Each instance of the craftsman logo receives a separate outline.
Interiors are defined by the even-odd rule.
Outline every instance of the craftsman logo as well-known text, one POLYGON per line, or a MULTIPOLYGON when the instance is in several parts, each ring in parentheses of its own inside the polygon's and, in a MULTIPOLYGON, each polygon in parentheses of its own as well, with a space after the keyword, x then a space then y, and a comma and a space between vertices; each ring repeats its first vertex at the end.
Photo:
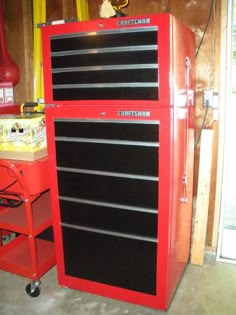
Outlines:
POLYGON ((150 116, 150 111, 118 111, 118 116, 133 117, 150 117, 151 115, 150 116))
POLYGON ((150 17, 145 17, 147 18, 142 18, 130 19, 118 20, 117 25, 120 26, 137 25, 150 24, 151 22, 151 21, 150 17))

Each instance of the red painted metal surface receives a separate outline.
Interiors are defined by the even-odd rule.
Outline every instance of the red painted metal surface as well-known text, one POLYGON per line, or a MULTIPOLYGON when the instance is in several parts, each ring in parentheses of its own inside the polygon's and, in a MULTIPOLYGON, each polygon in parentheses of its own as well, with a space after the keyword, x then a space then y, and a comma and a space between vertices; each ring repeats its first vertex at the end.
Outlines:
POLYGON ((20 105, 15 105, 11 106, 0 106, 0 115, 5 114, 20 114, 20 105))
MULTIPOLYGON (((44 231, 47 227, 51 225, 52 221, 51 217, 50 198, 50 194, 51 193, 47 192, 39 198, 33 199, 32 206, 33 217, 32 224, 32 232, 31 230, 33 236, 37 235, 44 231)), ((29 234, 30 227, 28 224, 28 220, 27 215, 25 211, 25 205, 23 204, 18 207, 14 208, 3 208, 1 211, 1 227, 6 230, 10 231, 14 231, 21 234, 29 234)))
MULTIPOLYGON (((131 100, 119 99, 115 100, 57 101, 53 101, 50 48, 50 36, 80 32, 95 32, 101 28, 111 30, 119 28, 117 22, 121 19, 112 19, 53 26, 43 28, 45 99, 46 103, 55 105, 46 108, 46 113, 50 184, 52 198, 53 216, 59 285, 65 286, 129 302, 163 310, 167 309, 170 303, 188 261, 190 246, 190 221, 192 207, 191 200, 185 214, 182 207, 186 193, 185 181, 187 164, 188 130, 193 127, 193 118, 194 98, 191 93, 194 89, 194 38, 192 33, 172 16, 168 14, 150 16, 150 25, 158 25, 158 60, 159 82, 159 99, 155 101, 131 100), (77 118, 83 120, 90 119, 111 121, 116 120, 142 121, 144 117, 120 117, 118 113, 122 111, 145 111, 150 112, 149 117, 145 117, 145 121, 160 121, 159 140, 160 145, 158 161, 159 165, 158 204, 158 232, 156 282, 156 294, 152 295, 70 276, 66 275, 62 234, 58 186, 54 119, 73 119, 77 118), (189 60, 191 61, 191 69, 188 74, 189 60)), ((148 25, 128 25, 124 27, 144 27, 148 25)))
POLYGON ((0 237, 3 229, 19 234, 11 241, 0 247, 0 269, 9 272, 26 277, 33 280, 37 280, 52 267, 55 265, 55 256, 54 243, 36 237, 52 225, 51 215, 50 196, 48 190, 49 186, 48 175, 48 162, 46 158, 32 162, 4 160, 0 159, 0 175, 1 179, 0 190, 0 196, 3 200, 7 198, 14 200, 11 194, 18 194, 24 203, 15 208, 10 207, 0 206, 0 237))
POLYGON ((0 167, 1 177, 0 190, 4 190, 7 186, 12 185, 7 189, 11 192, 15 192, 19 193, 23 195, 26 194, 31 196, 33 195, 37 195, 49 188, 48 167, 48 161, 47 157, 34 161, 28 161, 6 160, 0 160, 0 167), (37 178, 37 180, 34 179, 37 178))

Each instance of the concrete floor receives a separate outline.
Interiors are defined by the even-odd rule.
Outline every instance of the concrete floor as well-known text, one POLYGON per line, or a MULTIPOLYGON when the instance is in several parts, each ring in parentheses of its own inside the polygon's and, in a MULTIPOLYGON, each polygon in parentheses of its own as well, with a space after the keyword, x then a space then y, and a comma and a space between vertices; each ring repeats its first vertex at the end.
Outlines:
POLYGON ((42 283, 40 296, 36 298, 29 297, 25 292, 25 287, 30 281, 24 278, 0 271, 0 315, 27 315, 38 314, 42 315, 46 314, 55 315, 75 314, 82 315, 120 315, 124 314, 133 315, 161 315, 165 314, 172 315, 236 315, 236 265, 215 262, 215 258, 211 256, 207 256, 203 267, 188 265, 177 291, 167 312, 163 312, 122 302, 70 289, 60 288, 57 283, 56 274, 56 267, 51 270, 41 278, 42 283))

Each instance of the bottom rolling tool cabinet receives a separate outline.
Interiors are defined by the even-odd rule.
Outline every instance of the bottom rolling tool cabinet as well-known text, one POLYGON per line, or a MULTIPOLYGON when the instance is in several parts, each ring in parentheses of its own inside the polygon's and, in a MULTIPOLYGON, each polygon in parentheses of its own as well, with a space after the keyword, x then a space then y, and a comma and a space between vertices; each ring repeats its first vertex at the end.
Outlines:
POLYGON ((136 106, 134 110, 126 111, 127 107, 114 105, 102 109, 97 106, 58 106, 46 108, 50 175, 58 274, 59 284, 65 286, 117 299, 160 309, 167 309, 188 260, 189 254, 191 223, 191 206, 184 210, 185 186, 186 138, 187 134, 186 123, 187 116, 182 113, 177 114, 178 109, 149 107, 143 108, 136 106))
POLYGON ((55 256, 54 243, 48 236, 51 225, 52 226, 50 198, 48 176, 48 161, 46 157, 35 161, 0 160, 0 237, 3 231, 7 231, 13 235, 13 239, 4 244, 0 238, 0 269, 12 273, 28 278, 33 280, 26 287, 26 291, 29 296, 35 297, 39 295, 40 291, 40 277, 55 265, 55 256))

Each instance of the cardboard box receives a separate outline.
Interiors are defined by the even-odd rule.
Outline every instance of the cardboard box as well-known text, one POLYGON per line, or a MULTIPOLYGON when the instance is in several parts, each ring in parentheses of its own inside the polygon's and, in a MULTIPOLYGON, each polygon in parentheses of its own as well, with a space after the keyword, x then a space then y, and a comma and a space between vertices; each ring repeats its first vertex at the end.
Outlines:
POLYGON ((29 160, 32 161, 40 158, 47 155, 46 134, 45 115, 41 114, 29 114, 27 115, 0 115, 0 158, 9 159, 29 160))

